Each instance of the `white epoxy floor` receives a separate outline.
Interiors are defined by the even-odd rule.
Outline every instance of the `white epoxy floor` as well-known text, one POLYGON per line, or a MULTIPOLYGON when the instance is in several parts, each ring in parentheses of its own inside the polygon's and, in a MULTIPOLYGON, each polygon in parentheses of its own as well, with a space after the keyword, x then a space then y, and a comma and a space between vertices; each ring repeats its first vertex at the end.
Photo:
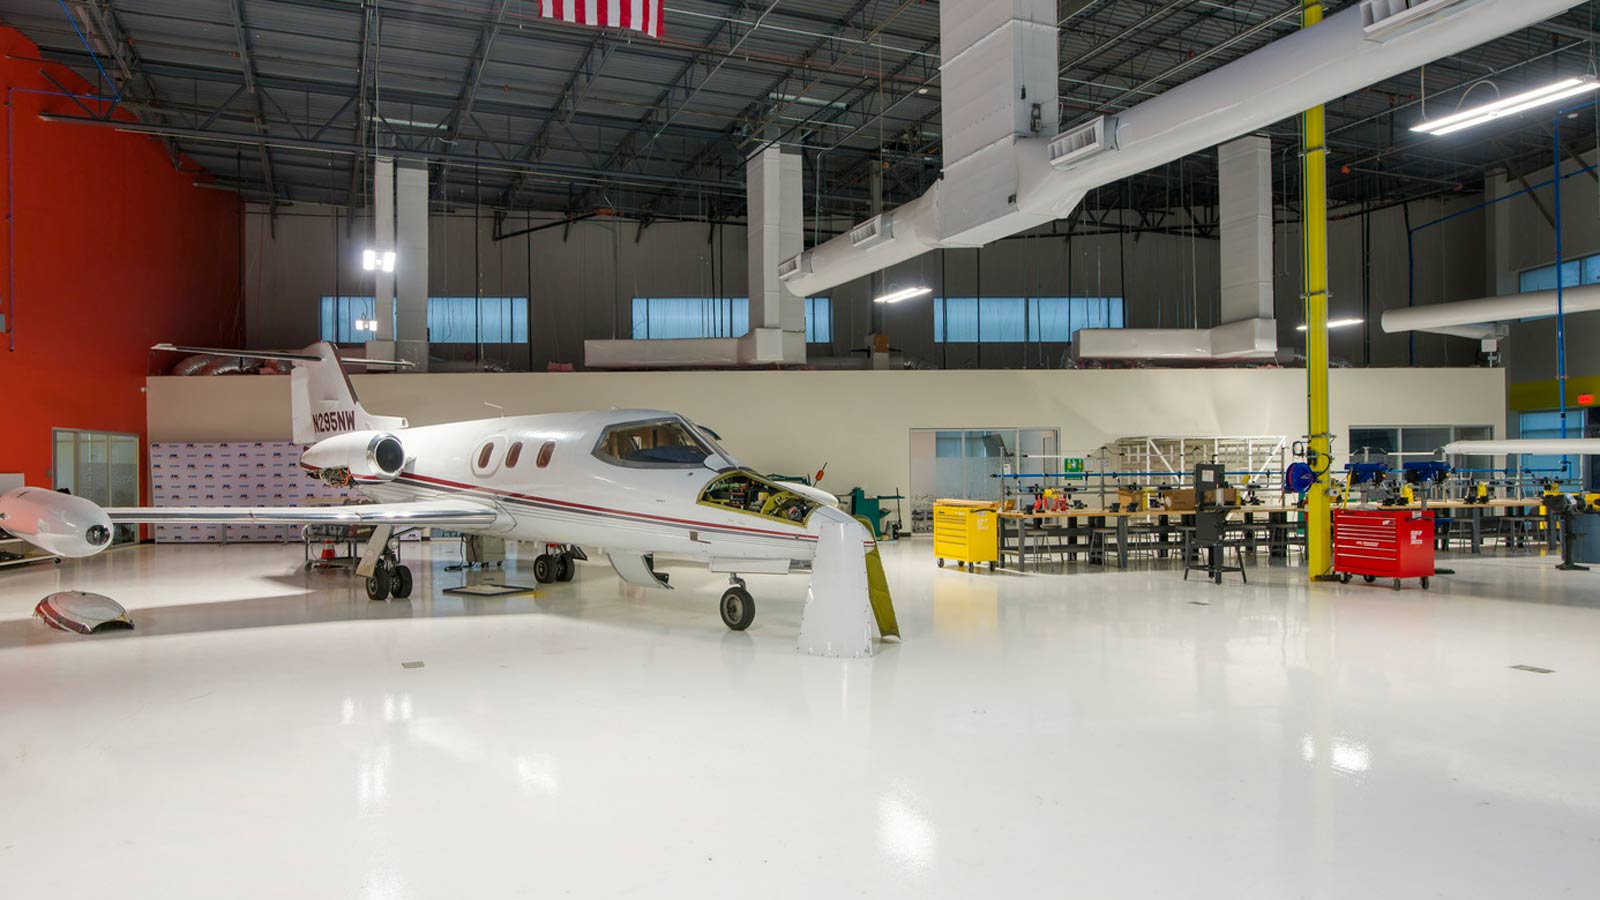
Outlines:
POLYGON ((301 573, 299 547, 140 547, 61 567, 0 572, 0 896, 7 898, 982 897, 1473 898, 1595 897, 1600 883, 1600 573, 1557 573, 1545 558, 1456 558, 1431 590, 1304 584, 1294 569, 1256 566, 1248 586, 1184 583, 1169 569, 1024 576, 936 570, 928 543, 905 541, 884 551, 906 639, 871 660, 839 662, 793 652, 805 578, 752 577, 758 621, 746 634, 726 632, 713 609, 722 578, 672 565, 672 594, 627 589, 602 565, 584 565, 576 582, 509 599, 459 599, 438 593, 463 579, 442 569, 455 547, 439 543, 410 603, 371 604, 347 574, 301 573), (42 595, 67 586, 102 591, 126 603, 140 626, 134 634, 85 638, 50 631, 27 616, 42 595))

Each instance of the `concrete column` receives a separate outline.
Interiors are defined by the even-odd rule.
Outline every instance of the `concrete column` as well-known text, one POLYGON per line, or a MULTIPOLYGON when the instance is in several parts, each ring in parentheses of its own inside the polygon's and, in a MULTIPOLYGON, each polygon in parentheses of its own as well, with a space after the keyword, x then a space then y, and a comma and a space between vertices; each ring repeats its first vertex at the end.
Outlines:
POLYGON ((396 353, 398 357, 415 363, 412 372, 425 372, 428 368, 428 346, 427 315, 429 267, 428 188, 429 175, 426 163, 404 159, 396 170, 395 243, 397 261, 394 279, 398 316, 396 353))
MULTIPOLYGON (((1518 201, 1495 203, 1485 207, 1485 254, 1489 264, 1486 268, 1485 296, 1496 296, 1515 293, 1519 290, 1518 274, 1511 266, 1511 231, 1513 220, 1511 206, 1518 201)), ((1491 201, 1513 193, 1508 174, 1503 170, 1486 173, 1484 196, 1485 201, 1491 201)))
POLYGON ((795 364, 805 363, 804 300, 787 290, 776 274, 779 262, 803 251, 803 208, 802 169, 799 155, 785 154, 774 144, 752 156, 747 163, 747 224, 750 333, 740 354, 747 362, 795 364))
POLYGON ((1221 325, 1248 319, 1273 319, 1271 144, 1267 137, 1249 136, 1218 146, 1221 298, 1221 325))
MULTIPOLYGON (((375 250, 380 260, 385 250, 394 250, 394 220, 395 194, 394 161, 392 157, 376 157, 373 162, 374 179, 373 190, 374 229, 370 249, 375 250)), ((367 343, 367 356, 376 359, 395 359, 394 310, 395 274, 383 272, 381 264, 372 274, 374 278, 375 314, 377 328, 367 343)))

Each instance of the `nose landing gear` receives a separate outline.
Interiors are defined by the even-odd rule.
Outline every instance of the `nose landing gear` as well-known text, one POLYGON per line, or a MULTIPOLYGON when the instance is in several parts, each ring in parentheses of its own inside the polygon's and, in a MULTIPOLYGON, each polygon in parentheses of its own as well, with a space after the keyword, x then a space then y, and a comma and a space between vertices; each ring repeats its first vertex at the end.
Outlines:
POLYGON ((744 580, 735 575, 730 578, 730 586, 723 594, 719 602, 719 612, 723 621, 728 628, 735 631, 742 631, 747 629, 753 621, 755 613, 755 605, 752 597, 746 588, 744 580))

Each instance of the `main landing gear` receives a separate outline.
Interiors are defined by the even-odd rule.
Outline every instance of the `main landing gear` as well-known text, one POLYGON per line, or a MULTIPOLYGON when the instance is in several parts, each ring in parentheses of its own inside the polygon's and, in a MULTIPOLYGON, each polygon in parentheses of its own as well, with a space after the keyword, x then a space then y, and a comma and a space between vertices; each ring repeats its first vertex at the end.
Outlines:
POLYGON ((371 601, 384 601, 392 597, 396 599, 409 599, 413 589, 413 574, 409 567, 400 563, 397 551, 392 547, 386 547, 374 568, 372 575, 366 579, 366 593, 371 601))
POLYGON ((723 594, 719 602, 719 612, 723 621, 731 630, 738 631, 746 630, 754 620, 755 606, 752 596, 748 591, 744 580, 735 575, 730 578, 730 586, 723 594))
POLYGON ((577 560, 586 558, 578 548, 559 545, 546 545, 547 552, 539 554, 534 560, 533 570, 536 581, 542 584, 554 582, 569 582, 575 577, 577 560))

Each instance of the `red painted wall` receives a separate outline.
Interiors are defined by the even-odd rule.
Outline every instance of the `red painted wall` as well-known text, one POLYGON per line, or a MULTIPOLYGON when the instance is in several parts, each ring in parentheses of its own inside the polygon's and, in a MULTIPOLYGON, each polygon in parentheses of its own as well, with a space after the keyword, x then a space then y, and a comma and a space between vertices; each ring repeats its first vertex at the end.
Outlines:
MULTIPOLYGON (((152 358, 148 348, 159 341, 235 347, 240 326, 240 202, 234 194, 193 185, 205 176, 191 160, 175 171, 160 141, 106 127, 41 121, 39 112, 84 115, 71 99, 24 92, 57 90, 39 73, 44 70, 75 92, 89 93, 93 87, 60 65, 40 62, 37 47, 13 29, 0 27, 0 86, 9 110, 9 141, 0 145, 0 174, 12 205, 13 253, 0 243, 0 306, 7 314, 7 334, 0 334, 0 381, 5 386, 0 411, 0 472, 23 472, 29 484, 50 486, 52 427, 138 433, 144 446, 146 418, 143 384, 152 358)), ((141 456, 141 497, 148 500, 146 460, 141 456)), ((175 360, 163 353, 156 364, 167 367, 175 360)))

